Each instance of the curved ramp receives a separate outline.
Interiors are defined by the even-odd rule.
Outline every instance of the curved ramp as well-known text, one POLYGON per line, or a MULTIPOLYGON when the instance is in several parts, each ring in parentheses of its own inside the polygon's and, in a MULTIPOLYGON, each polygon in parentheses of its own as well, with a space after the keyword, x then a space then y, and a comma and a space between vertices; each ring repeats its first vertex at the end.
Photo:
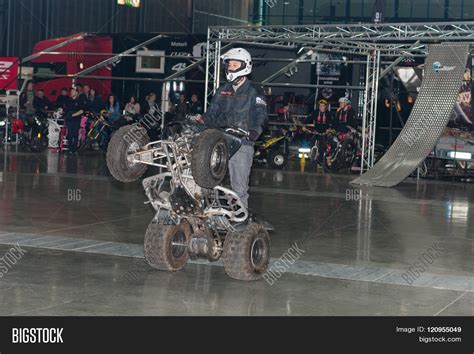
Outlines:
POLYGON ((465 69, 469 53, 469 44, 440 44, 430 46, 428 56, 426 60, 424 76, 420 91, 408 121, 397 139, 386 153, 374 167, 358 178, 350 182, 361 185, 391 187, 400 183, 414 171, 430 153, 439 139, 448 122, 462 84, 465 69))

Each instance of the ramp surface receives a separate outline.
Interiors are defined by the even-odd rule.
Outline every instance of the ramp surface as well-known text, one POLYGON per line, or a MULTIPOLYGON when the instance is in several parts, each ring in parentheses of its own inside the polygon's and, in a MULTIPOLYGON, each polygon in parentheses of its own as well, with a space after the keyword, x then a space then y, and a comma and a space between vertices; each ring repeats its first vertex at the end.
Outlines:
POLYGON ((405 126, 397 139, 386 153, 374 167, 358 178, 350 183, 361 185, 391 187, 400 183, 416 169, 432 151, 448 122, 462 84, 465 69, 469 53, 469 44, 441 44, 430 46, 425 65, 424 76, 420 91, 411 114, 405 126))

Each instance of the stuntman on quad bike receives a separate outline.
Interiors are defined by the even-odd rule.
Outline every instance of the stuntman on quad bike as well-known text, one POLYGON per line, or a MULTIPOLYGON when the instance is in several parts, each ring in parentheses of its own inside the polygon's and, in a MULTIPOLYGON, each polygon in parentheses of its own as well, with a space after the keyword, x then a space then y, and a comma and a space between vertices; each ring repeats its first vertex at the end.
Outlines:
POLYGON ((144 179, 142 183, 149 201, 157 212, 146 232, 144 243, 145 260, 154 268, 172 271, 181 270, 189 259, 204 258, 214 262, 222 256, 225 272, 232 278, 242 280, 255 280, 261 278, 268 266, 270 255, 270 242, 267 227, 247 210, 248 191, 248 181, 253 158, 253 144, 261 132, 266 116, 265 101, 245 77, 252 71, 250 54, 242 49, 234 49, 223 55, 228 83, 219 88, 206 114, 183 122, 171 123, 178 126, 167 138, 151 142, 144 128, 138 125, 123 126, 112 136, 107 153, 107 164, 112 175, 120 181, 129 182, 142 176, 148 165, 160 167, 165 171, 144 179), (229 168, 233 191, 220 185, 229 168))

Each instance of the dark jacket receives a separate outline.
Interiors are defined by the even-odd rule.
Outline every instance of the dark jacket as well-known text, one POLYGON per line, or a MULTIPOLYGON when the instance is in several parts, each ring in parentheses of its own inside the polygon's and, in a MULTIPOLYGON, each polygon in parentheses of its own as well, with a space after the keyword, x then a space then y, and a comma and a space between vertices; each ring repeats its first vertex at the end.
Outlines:
POLYGON ((306 124, 314 124, 314 128, 317 132, 322 133, 323 133, 328 129, 334 127, 334 115, 329 111, 321 112, 318 110, 316 110, 311 113, 310 114, 305 121, 306 124))
POLYGON ((344 110, 340 109, 336 112, 336 115, 334 121, 334 128, 338 131, 344 132, 348 131, 347 126, 349 126, 355 129, 355 127, 356 129, 358 124, 356 119, 354 110, 349 106, 348 107, 348 108, 344 110))
POLYGON ((47 110, 51 110, 53 109, 53 105, 46 96, 43 96, 43 98, 40 98, 37 96, 36 95, 33 101, 33 105, 35 109, 36 110, 40 110, 42 111, 47 110))
MULTIPOLYGON (((81 110, 84 110, 83 101, 78 98, 74 99, 70 98, 66 103, 65 106, 65 111, 68 116, 81 110)), ((77 116, 73 118, 79 121, 81 117, 77 116)))
MULTIPOLYGON (((144 115, 148 114, 151 110, 152 112, 152 108, 149 101, 145 101, 141 106, 141 114, 144 115)), ((160 108, 158 103, 156 100, 155 103, 153 105, 154 114, 156 114, 160 112, 160 108)))
MULTIPOLYGON (((20 109, 25 109, 28 107, 26 107, 28 99, 28 91, 24 91, 20 94, 19 101, 20 109)), ((32 104, 34 107, 34 100, 36 97, 34 91, 32 91, 30 92, 34 95, 32 104)))
POLYGON ((89 96, 85 106, 86 110, 90 112, 99 113, 100 111, 104 106, 104 105, 100 97, 96 96, 93 97, 89 96))
POLYGON ((187 113, 188 115, 189 110, 188 103, 186 102, 179 102, 174 106, 175 120, 177 121, 181 121, 185 120, 187 113))
POLYGON ((89 95, 88 97, 85 93, 81 93, 78 98, 81 102, 83 107, 86 108, 87 108, 87 106, 89 99, 89 95))
MULTIPOLYGON (((248 78, 244 84, 235 91, 233 87, 232 83, 227 83, 219 87, 214 96, 207 111, 203 115, 205 123, 210 127, 221 127, 228 126, 237 127, 247 131, 253 130, 260 134, 262 133, 263 127, 267 119, 267 107, 265 97, 262 89, 255 86, 248 78)), ((243 144, 252 144, 254 143, 244 140, 243 144)))
POLYGON ((70 97, 66 95, 61 95, 57 97, 56 102, 56 108, 61 108, 65 109, 67 104, 70 99, 70 97))
POLYGON ((189 113, 193 115, 200 114, 204 113, 203 112, 203 106, 200 101, 195 101, 197 102, 190 102, 189 109, 189 113))

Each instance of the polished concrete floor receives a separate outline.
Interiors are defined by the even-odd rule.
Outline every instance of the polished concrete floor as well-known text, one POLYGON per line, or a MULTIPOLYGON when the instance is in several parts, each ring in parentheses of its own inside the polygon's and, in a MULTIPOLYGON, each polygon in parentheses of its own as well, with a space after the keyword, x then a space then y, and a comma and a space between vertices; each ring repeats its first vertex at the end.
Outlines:
POLYGON ((283 171, 255 168, 251 180, 251 207, 274 225, 276 230, 271 234, 273 262, 296 244, 304 251, 299 260, 271 284, 265 281, 241 282, 228 278, 219 264, 191 263, 182 271, 174 273, 156 271, 145 264, 140 252, 144 233, 153 216, 152 207, 143 203, 145 199, 140 183, 122 184, 109 177, 103 154, 64 157, 50 151, 40 154, 0 151, 0 315, 442 315, 474 315, 474 184, 408 180, 396 188, 357 188, 349 184, 352 176, 319 174, 297 163, 283 171), (442 250, 413 281, 406 282, 407 271, 436 245, 442 250), (2 268, 2 260, 16 243, 26 251, 14 265, 2 268))

